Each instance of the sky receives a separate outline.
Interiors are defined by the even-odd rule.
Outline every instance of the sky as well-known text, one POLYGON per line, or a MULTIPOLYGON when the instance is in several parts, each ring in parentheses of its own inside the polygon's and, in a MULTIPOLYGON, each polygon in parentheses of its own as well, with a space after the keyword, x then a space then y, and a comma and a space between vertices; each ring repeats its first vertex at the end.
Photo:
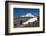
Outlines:
POLYGON ((14 16, 18 16, 25 15, 28 13, 31 13, 36 16, 39 16, 39 9, 33 8, 13 8, 14 16))

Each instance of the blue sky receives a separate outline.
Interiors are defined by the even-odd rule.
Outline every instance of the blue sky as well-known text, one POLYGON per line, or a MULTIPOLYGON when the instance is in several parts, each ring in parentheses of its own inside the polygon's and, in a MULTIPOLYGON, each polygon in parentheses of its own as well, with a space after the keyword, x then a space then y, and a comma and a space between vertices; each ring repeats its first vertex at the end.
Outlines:
POLYGON ((13 8, 14 16, 19 16, 24 15, 28 13, 33 13, 33 15, 38 16, 39 16, 39 9, 31 8, 13 8))

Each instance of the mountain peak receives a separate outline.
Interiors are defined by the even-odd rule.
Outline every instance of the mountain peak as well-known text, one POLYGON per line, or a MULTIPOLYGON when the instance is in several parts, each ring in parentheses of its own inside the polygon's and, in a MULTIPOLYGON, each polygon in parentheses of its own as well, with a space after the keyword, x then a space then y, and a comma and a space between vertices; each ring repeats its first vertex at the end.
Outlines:
POLYGON ((35 17, 33 14, 29 13, 25 14, 27 15, 20 16, 23 17, 35 17))

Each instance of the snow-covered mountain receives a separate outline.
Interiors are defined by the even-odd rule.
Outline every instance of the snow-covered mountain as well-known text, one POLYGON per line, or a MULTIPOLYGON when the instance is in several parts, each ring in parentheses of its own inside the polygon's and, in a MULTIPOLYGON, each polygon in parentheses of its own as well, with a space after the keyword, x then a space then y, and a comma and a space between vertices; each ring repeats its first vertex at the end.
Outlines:
POLYGON ((28 21, 21 23, 24 24, 28 24, 29 22, 33 22, 37 20, 37 17, 30 13, 28 13, 25 15, 20 17, 33 17, 31 20, 31 18, 27 20, 28 21))
POLYGON ((20 17, 35 17, 33 14, 29 13, 25 14, 27 15, 23 15, 20 17))

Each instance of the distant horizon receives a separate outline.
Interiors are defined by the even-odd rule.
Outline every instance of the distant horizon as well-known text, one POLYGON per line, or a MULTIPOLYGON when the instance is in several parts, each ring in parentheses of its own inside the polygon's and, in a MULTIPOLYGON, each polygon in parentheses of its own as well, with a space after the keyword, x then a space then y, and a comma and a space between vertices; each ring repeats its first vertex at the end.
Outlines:
POLYGON ((13 8, 14 16, 20 16, 28 14, 26 13, 31 13, 36 16, 39 16, 39 9, 31 8, 13 8))

